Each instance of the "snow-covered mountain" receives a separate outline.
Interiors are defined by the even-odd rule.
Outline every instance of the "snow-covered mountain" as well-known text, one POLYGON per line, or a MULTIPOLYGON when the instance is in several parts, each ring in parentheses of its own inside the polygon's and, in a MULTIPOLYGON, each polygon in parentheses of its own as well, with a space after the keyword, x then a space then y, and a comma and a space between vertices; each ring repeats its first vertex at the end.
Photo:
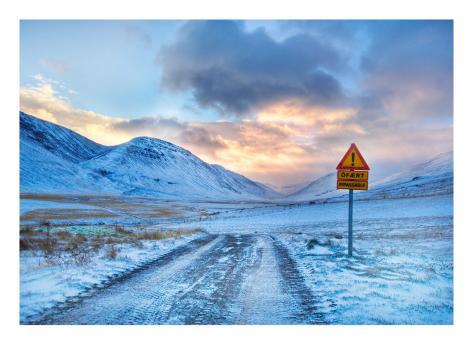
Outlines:
POLYGON ((65 128, 36 118, 20 112, 20 192, 36 192, 49 193, 53 192, 70 193, 89 193, 95 191, 100 191, 104 194, 115 194, 119 192, 110 181, 97 174, 82 167, 80 163, 111 148, 97 144, 65 128))
POLYGON ((111 148, 96 143, 64 127, 42 120, 30 115, 20 112, 20 133, 21 141, 35 141, 40 143, 41 147, 55 155, 65 160, 73 162, 79 162, 87 160, 102 153, 109 151, 111 148))
POLYGON ((303 182, 292 184, 280 186, 278 185, 274 185, 269 183, 265 183, 266 185, 275 191, 282 194, 283 196, 287 196, 296 192, 307 186, 312 181, 308 180, 303 182))
POLYGON ((297 201, 312 200, 337 195, 338 191, 336 188, 336 182, 337 176, 336 172, 334 172, 323 176, 311 182, 301 189, 287 196, 287 199, 297 201))
MULTIPOLYGON (((453 152, 447 152, 438 155, 429 160, 416 165, 404 171, 377 181, 370 182, 369 191, 359 191, 356 193, 358 198, 386 198, 409 197, 435 195, 453 193, 453 152)), ((334 172, 317 179, 300 190, 284 198, 284 200, 293 201, 306 201, 337 197, 342 195, 346 195, 346 190, 336 190, 336 173, 334 172)))
MULTIPOLYGON (((85 193, 102 194, 118 194, 161 197, 175 199, 252 200, 282 198, 279 194, 267 186, 230 171, 220 166, 206 163, 185 149, 165 141, 147 137, 135 138, 126 143, 109 147, 98 144, 66 128, 20 112, 20 188, 22 193, 29 192, 79 194, 85 193)), ((370 190, 356 192, 357 198, 381 198, 419 196, 450 193, 453 191, 453 152, 448 152, 439 155, 425 162, 418 164, 407 170, 378 181, 370 182, 370 190)), ((336 174, 332 173, 321 177, 281 200, 288 201, 307 201, 344 196, 346 191, 336 189, 336 174)))
POLYGON ((436 156, 429 160, 416 165, 404 171, 375 182, 370 186, 369 195, 380 197, 407 197, 433 195, 453 193, 453 150, 436 156))
POLYGON ((264 185, 227 170, 220 166, 208 164, 183 148, 162 140, 146 137, 139 137, 120 145, 109 147, 98 144, 66 128, 20 112, 20 184, 21 192, 40 192, 76 194, 77 193, 147 195, 183 199, 205 199, 228 200, 257 199, 278 197, 277 193, 264 185))

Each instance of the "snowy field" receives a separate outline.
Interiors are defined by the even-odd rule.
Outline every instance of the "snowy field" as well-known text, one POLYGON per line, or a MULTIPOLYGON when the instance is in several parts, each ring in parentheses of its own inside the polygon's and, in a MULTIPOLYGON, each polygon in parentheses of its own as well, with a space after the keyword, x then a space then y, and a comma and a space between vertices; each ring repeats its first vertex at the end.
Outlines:
POLYGON ((420 217, 414 218, 372 219, 356 225, 354 259, 346 258, 346 240, 340 238, 345 228, 334 228, 330 222, 317 225, 315 232, 313 225, 298 229, 297 235, 290 231, 278 235, 292 253, 304 274, 308 284, 319 298, 325 317, 330 323, 343 324, 451 324, 453 320, 453 289, 452 222, 451 217, 420 217))
MULTIPOLYGON (((179 228, 204 231, 169 239, 145 241, 139 247, 133 244, 122 244, 117 257, 112 260, 105 255, 105 250, 98 250, 87 264, 79 265, 72 263, 48 264, 41 255, 22 250, 20 262, 20 297, 21 321, 25 322, 49 309, 72 302, 79 296, 91 292, 136 269, 206 235, 217 237, 209 245, 210 250, 193 257, 215 260, 216 275, 225 274, 239 264, 249 264, 238 279, 228 279, 243 286, 235 290, 233 309, 254 313, 244 318, 223 318, 222 323, 257 323, 262 313, 276 298, 280 308, 275 315, 284 313, 284 290, 280 292, 282 279, 272 267, 276 256, 292 259, 284 261, 299 275, 312 296, 316 311, 326 324, 453 324, 453 195, 396 199, 354 201, 354 258, 346 258, 347 202, 304 204, 253 204, 185 203, 153 202, 153 208, 178 208, 180 213, 134 219, 128 217, 137 215, 130 208, 117 214, 113 223, 122 222, 130 228, 140 228, 140 221, 148 228, 179 228), (262 254, 261 266, 256 273, 254 261, 259 249, 262 254), (261 300, 250 305, 241 301, 242 295, 252 295, 251 300, 261 300), (252 280, 259 280, 260 288, 248 286, 252 280), (265 282, 274 290, 273 298, 269 297, 265 282), (247 249, 236 247, 248 239, 247 249), (275 249, 288 251, 277 254, 266 252, 275 249), (235 240, 225 241, 223 236, 234 236, 235 240), (231 249, 240 250, 241 254, 233 255, 231 249)), ((77 208, 71 201, 57 202, 22 200, 22 213, 30 213, 39 208, 67 210, 77 208)), ((60 223, 99 225, 105 221, 99 217, 76 221, 69 219, 60 223)), ((186 288, 189 294, 199 279, 186 288)), ((149 210, 144 201, 138 211, 149 210)), ((279 318, 275 316, 268 321, 277 324, 279 318)), ((209 277, 207 290, 214 280, 209 277)), ((179 278, 177 287, 186 281, 179 278)), ((206 269, 214 267, 203 262, 206 269)), ((302 285, 297 288, 307 293, 302 285)), ((297 323, 297 319, 291 319, 290 323, 297 323)), ((197 271, 199 263, 193 265, 197 271)), ((185 319, 175 316, 174 320, 185 319)))
POLYGON ((102 248, 92 255, 87 262, 81 263, 65 260, 59 260, 55 262, 45 259, 41 253, 34 253, 30 251, 21 252, 20 265, 20 321, 25 322, 29 318, 40 314, 50 308, 75 300, 77 296, 86 294, 88 290, 97 287, 103 287, 118 278, 144 267, 149 262, 154 260, 170 250, 186 243, 195 238, 200 236, 200 232, 177 238, 149 241, 143 241, 138 245, 119 243, 116 248, 117 256, 113 258, 109 257, 107 248, 102 248))
POLYGON ((227 217, 197 224, 213 233, 229 232, 267 234, 277 238, 287 247, 303 274, 308 285, 320 299, 320 305, 326 318, 330 323, 343 324, 453 324, 453 195, 421 198, 355 201, 354 214, 354 259, 347 259, 347 203, 331 203, 314 205, 260 208, 238 213, 229 212, 227 217))

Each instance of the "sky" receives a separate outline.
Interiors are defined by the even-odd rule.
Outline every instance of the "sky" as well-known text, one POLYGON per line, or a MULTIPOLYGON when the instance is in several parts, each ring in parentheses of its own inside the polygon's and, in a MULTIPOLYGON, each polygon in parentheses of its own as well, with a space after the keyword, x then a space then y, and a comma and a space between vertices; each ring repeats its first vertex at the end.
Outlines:
POLYGON ((174 21, 162 20, 133 21, 21 20, 20 25, 20 110, 67 127, 99 143, 113 146, 137 136, 150 136, 166 140, 186 148, 207 162, 218 164, 255 180, 279 187, 305 183, 333 171, 351 143, 355 142, 371 168, 370 179, 381 178, 453 149, 453 20, 399 20, 351 21, 346 20, 234 21, 174 21))

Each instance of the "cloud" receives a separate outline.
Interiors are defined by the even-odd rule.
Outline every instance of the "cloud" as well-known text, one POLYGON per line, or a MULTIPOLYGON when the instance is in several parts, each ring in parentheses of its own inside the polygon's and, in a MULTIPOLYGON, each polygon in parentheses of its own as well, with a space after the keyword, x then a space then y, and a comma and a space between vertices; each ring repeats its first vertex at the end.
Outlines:
POLYGON ((37 84, 33 86, 23 87, 20 88, 20 109, 25 112, 29 113, 46 120, 63 125, 96 141, 106 144, 114 144, 125 141, 127 138, 122 135, 111 136, 105 133, 116 124, 125 120, 122 118, 114 118, 74 107, 67 98, 61 95, 54 87, 58 83, 47 79, 40 75, 36 75, 37 84))
POLYGON ((184 129, 187 125, 179 122, 175 119, 171 118, 149 117, 140 118, 131 120, 124 120, 119 122, 114 125, 115 129, 126 131, 132 134, 142 134, 148 132, 155 132, 162 131, 159 133, 165 133, 169 131, 174 131, 177 129, 184 129))
POLYGON ((151 136, 168 140, 192 149, 211 157, 215 155, 215 150, 225 148, 225 144, 218 134, 212 133, 203 126, 195 125, 180 121, 176 118, 157 117, 144 117, 136 119, 127 119, 119 117, 113 117, 77 108, 65 97, 61 95, 54 87, 62 84, 45 78, 41 75, 35 75, 36 85, 20 88, 20 110, 41 118, 67 127, 99 143, 110 145, 123 143, 136 136, 151 136))
MULTIPOLYGON (((118 117, 112 117, 77 108, 67 99, 61 96, 54 88, 55 84, 41 76, 37 76, 37 85, 29 87, 22 87, 20 91, 20 106, 23 111, 70 128, 99 143, 112 145, 124 142, 134 137, 143 135, 165 139, 188 149, 208 162, 217 163, 252 178, 283 183, 289 178, 299 180, 301 175, 310 173, 306 166, 315 164, 317 155, 311 146, 310 138, 306 141, 298 140, 304 131, 312 130, 314 126, 319 124, 314 116, 312 125, 304 121, 289 123, 290 117, 283 123, 271 120, 271 111, 255 120, 204 122, 185 122, 173 117, 145 117, 131 120, 118 117), (290 172, 288 165, 298 166, 298 172, 290 172)), ((332 122, 343 120, 338 113, 331 118, 332 122)), ((296 109, 294 102, 289 110, 294 118, 296 109)), ((320 115, 332 116, 320 109, 320 115)))
POLYGON ((372 43, 362 59, 360 88, 365 98, 360 100, 363 107, 365 119, 374 121, 386 117, 396 120, 396 125, 409 124, 434 123, 440 121, 448 123, 452 121, 453 113, 453 21, 387 21, 376 25, 377 32, 373 31, 372 43))
POLYGON ((356 142, 372 167, 372 178, 384 176, 453 148, 453 33, 451 21, 368 21, 351 23, 339 30, 332 22, 307 29, 310 24, 299 23, 289 36, 276 40, 261 29, 246 31, 242 23, 231 21, 195 21, 184 24, 178 33, 175 42, 159 51, 157 62, 161 67, 163 83, 172 90, 192 93, 198 106, 215 108, 220 114, 219 120, 185 121, 185 117, 150 116, 133 119, 107 116, 75 107, 65 96, 66 88, 59 89, 62 84, 37 76, 37 85, 20 88, 22 110, 73 129, 102 144, 118 144, 136 136, 144 135, 165 139, 188 149, 209 163, 216 163, 254 179, 278 185, 293 184, 310 180, 332 171, 350 143, 356 142), (346 54, 352 52, 355 58, 346 58, 346 54), (346 87, 350 87, 350 98, 346 92, 346 87))
POLYGON ((136 136, 150 136, 166 140, 184 147, 208 162, 216 163, 254 179, 280 186, 309 180, 334 170, 337 162, 351 142, 356 142, 375 171, 395 172, 401 167, 429 158, 435 154, 452 149, 452 126, 440 128, 405 127, 394 122, 380 120, 370 124, 359 120, 360 113, 357 107, 345 108, 327 108, 319 106, 311 106, 298 100, 277 102, 260 110, 254 119, 244 119, 236 121, 186 122, 174 117, 163 117, 159 116, 130 119, 108 116, 77 108, 54 89, 55 83, 37 75, 37 85, 20 89, 20 104, 23 111, 70 128, 99 143, 112 145, 125 142, 136 136))
POLYGON ((279 100, 296 99, 311 104, 326 105, 339 105, 347 100, 340 83, 331 73, 340 69, 344 66, 343 60, 329 44, 323 44, 308 34, 298 34, 288 38, 281 42, 277 42, 267 35, 263 28, 250 32, 245 32, 243 24, 233 21, 190 21, 181 27, 174 44, 162 47, 156 59, 162 70, 163 83, 169 88, 175 90, 189 90, 201 107, 212 107, 223 113, 237 115, 245 115, 279 100))
POLYGON ((227 144, 226 144, 224 139, 218 134, 213 134, 205 128, 197 126, 191 126, 189 125, 180 133, 179 140, 183 145, 188 146, 194 147, 204 153, 215 158, 216 156, 216 151, 228 148, 227 144))
POLYGON ((262 27, 247 31, 242 23, 233 21, 189 21, 181 27, 173 44, 162 48, 157 57, 157 63, 161 66, 163 83, 170 89, 181 92, 191 92, 200 107, 216 109, 226 117, 248 118, 257 116, 259 112, 278 103, 294 101, 299 105, 335 109, 357 109, 356 124, 367 130, 376 130, 384 124, 395 126, 401 125, 444 124, 452 120, 453 112, 453 21, 409 21, 281 21, 280 29, 288 29, 291 34, 278 41, 272 38, 262 27), (350 93, 344 88, 349 82, 350 93))
POLYGON ((114 124, 111 128, 111 133, 125 133, 132 137, 140 135, 145 136, 151 136, 168 140, 182 146, 189 148, 194 152, 202 154, 208 157, 215 158, 215 154, 217 150, 226 148, 224 141, 216 134, 212 133, 204 127, 197 124, 192 124, 180 121, 176 118, 167 118, 159 117, 147 117, 129 120, 123 120, 114 124))
POLYGON ((289 20, 278 22, 279 32, 282 33, 291 33, 292 35, 300 33, 308 33, 316 38, 323 43, 323 42, 327 41, 338 50, 346 53, 351 56, 352 56, 354 52, 359 51, 361 46, 363 45, 362 41, 363 33, 372 21, 360 20, 289 20))

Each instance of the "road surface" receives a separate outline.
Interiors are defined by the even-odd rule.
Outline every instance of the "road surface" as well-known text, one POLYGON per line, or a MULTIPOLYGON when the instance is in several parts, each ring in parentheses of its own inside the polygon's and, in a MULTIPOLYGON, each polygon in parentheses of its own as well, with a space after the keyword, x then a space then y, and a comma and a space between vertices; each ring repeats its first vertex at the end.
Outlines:
POLYGON ((317 324, 324 323, 324 318, 317 312, 317 297, 310 291, 286 249, 270 235, 209 235, 176 248, 140 270, 115 280, 104 288, 94 290, 78 300, 53 309, 34 322, 38 324, 317 324))

